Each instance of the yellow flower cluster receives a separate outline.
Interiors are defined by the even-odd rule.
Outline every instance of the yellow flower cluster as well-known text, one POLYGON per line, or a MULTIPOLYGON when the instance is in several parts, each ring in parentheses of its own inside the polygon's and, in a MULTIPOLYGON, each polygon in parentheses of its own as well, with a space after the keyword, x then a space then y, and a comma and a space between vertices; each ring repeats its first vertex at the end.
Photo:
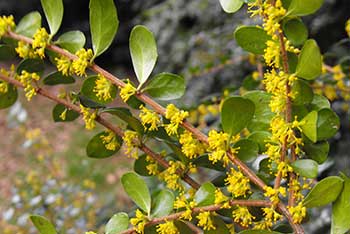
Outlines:
POLYGON ((209 147, 208 151, 210 152, 209 155, 209 160, 215 163, 218 161, 223 161, 225 165, 227 165, 229 160, 226 153, 228 146, 229 137, 227 133, 219 132, 219 133, 215 130, 211 130, 208 135, 208 139, 209 147))
POLYGON ((250 188, 249 179, 245 176, 244 176, 242 172, 238 171, 233 168, 232 167, 230 173, 227 173, 228 176, 227 177, 225 180, 227 186, 227 190, 231 193, 234 198, 242 196, 246 196, 247 192, 249 192, 250 188))
POLYGON ((280 44, 278 40, 268 40, 266 43, 267 46, 264 52, 264 59, 267 65, 272 67, 279 68, 280 66, 280 44))
POLYGON ((271 202, 275 205, 280 201, 279 196, 280 193, 284 198, 286 195, 286 189, 284 187, 280 187, 277 189, 272 188, 272 187, 267 186, 264 188, 265 192, 264 195, 267 197, 269 197, 271 202))
POLYGON ((118 140, 117 142, 117 137, 115 133, 113 131, 109 130, 107 130, 104 135, 101 135, 100 137, 106 149, 112 151, 116 150, 116 148, 120 146, 118 140))
POLYGON ((0 95, 2 93, 3 94, 8 92, 8 83, 4 81, 0 81, 0 95))
POLYGON ((133 225, 136 232, 142 234, 144 233, 144 229, 145 225, 146 224, 148 220, 146 215, 142 213, 139 209, 137 209, 135 215, 135 217, 130 219, 130 223, 133 225))
POLYGON ((38 55, 42 60, 45 56, 45 49, 48 43, 49 39, 49 35, 46 30, 45 28, 41 28, 37 30, 33 37, 33 41, 32 46, 33 49, 35 54, 38 55))
POLYGON ((147 155, 146 160, 147 163, 148 161, 148 165, 146 165, 146 169, 147 169, 149 175, 155 175, 159 174, 158 165, 156 161, 151 158, 151 157, 147 155))
POLYGON ((232 217, 235 223, 238 223, 244 227, 248 227, 251 223, 252 225, 252 220, 256 219, 255 218, 249 211, 247 207, 240 206, 236 206, 238 207, 232 211, 232 217))
POLYGON ((138 142, 138 134, 134 131, 126 130, 124 133, 123 139, 125 147, 125 154, 129 157, 137 159, 138 157, 138 144, 135 142, 138 142))
POLYGON ((40 76, 36 73, 30 73, 24 70, 22 70, 21 74, 15 78, 18 80, 23 84, 24 88, 25 93, 26 92, 25 96, 29 102, 32 98, 32 97, 36 95, 36 89, 33 85, 32 82, 38 81, 40 78, 40 76))
POLYGON ((120 96, 124 102, 127 102, 131 96, 133 96, 137 91, 135 87, 133 86, 129 80, 127 80, 125 86, 121 88, 120 89, 120 96))
POLYGON ((179 174, 178 170, 184 170, 186 166, 179 161, 170 161, 169 163, 169 167, 161 173, 159 174, 159 178, 163 180, 168 188, 174 190, 180 190, 180 191, 184 190, 184 188, 181 182, 181 174, 179 174))
POLYGON ((346 22, 345 30, 346 30, 348 36, 350 37, 350 20, 349 18, 346 22))
POLYGON ((83 115, 83 119, 85 123, 85 127, 87 130, 91 130, 95 128, 96 125, 95 120, 97 116, 96 111, 95 111, 92 113, 90 113, 90 108, 84 106, 80 104, 81 114, 83 115))
POLYGON ((211 212, 207 211, 203 212, 200 212, 196 217, 198 220, 198 222, 197 226, 202 227, 203 227, 204 230, 215 230, 216 228, 213 224, 213 222, 210 216, 211 216, 211 212))
POLYGON ((18 41, 18 44, 16 48, 15 49, 20 58, 36 58, 37 56, 34 52, 34 51, 31 45, 22 41, 18 41))
POLYGON ((192 200, 193 201, 189 201, 184 194, 185 193, 180 193, 178 197, 176 197, 176 199, 174 203, 174 209, 178 209, 185 208, 185 210, 183 214, 182 213, 181 218, 186 220, 191 221, 192 219, 192 209, 196 206, 196 202, 192 200))
POLYGON ((55 58, 57 69, 59 71, 64 75, 67 76, 73 74, 74 70, 72 65, 72 61, 68 58, 62 55, 59 55, 61 56, 55 58))
POLYGON ((6 34, 9 29, 13 29, 15 27, 14 18, 11 14, 10 16, 4 16, 0 17, 0 38, 5 34, 6 34))
POLYGON ((222 208, 230 208, 230 205, 228 201, 228 197, 224 195, 220 189, 218 187, 215 191, 215 199, 214 203, 216 204, 220 204, 225 203, 222 206, 222 208))
POLYGON ((166 222, 162 224, 158 224, 156 230, 158 234, 178 234, 180 233, 175 225, 173 221, 166 221, 166 222))
POLYGON ((295 223, 301 223, 301 221, 305 218, 306 214, 306 208, 301 202, 296 206, 292 207, 288 207, 288 209, 291 215, 292 215, 293 221, 295 223))
POLYGON ((277 38, 276 32, 280 32, 281 30, 280 20, 285 16, 286 12, 282 5, 282 1, 281 0, 277 0, 273 3, 270 1, 264 1, 263 6, 263 12, 261 12, 265 15, 264 20, 263 26, 268 35, 272 36, 272 38, 276 40, 277 38))
POLYGON ((199 155, 203 154, 205 151, 203 144, 193 137, 192 133, 186 130, 180 136, 179 141, 182 145, 181 149, 185 156, 191 159, 195 158, 199 155))
POLYGON ((107 78, 100 74, 99 73, 95 82, 95 86, 93 90, 93 91, 99 99, 100 100, 107 101, 111 99, 112 99, 111 94, 111 90, 113 86, 113 85, 107 78))
POLYGON ((275 211, 276 210, 272 207, 264 207, 266 208, 262 208, 262 209, 264 213, 264 218, 265 226, 269 227, 268 228, 272 227, 275 223, 283 217, 282 215, 275 211))
POLYGON ((186 111, 180 110, 173 104, 169 104, 166 109, 165 117, 170 120, 170 123, 165 126, 165 129, 169 136, 170 135, 176 135, 179 126, 183 121, 183 120, 189 116, 189 113, 186 111))
POLYGON ((87 49, 81 48, 83 49, 78 50, 75 54, 78 58, 73 61, 72 64, 73 69, 76 75, 81 76, 86 76, 86 68, 91 65, 91 60, 93 57, 93 53, 91 49, 85 50, 87 49))
POLYGON ((140 108, 140 112, 139 116, 143 125, 145 129, 151 131, 156 130, 158 129, 158 125, 161 123, 159 115, 153 111, 150 110, 145 107, 146 106, 141 105, 140 108))

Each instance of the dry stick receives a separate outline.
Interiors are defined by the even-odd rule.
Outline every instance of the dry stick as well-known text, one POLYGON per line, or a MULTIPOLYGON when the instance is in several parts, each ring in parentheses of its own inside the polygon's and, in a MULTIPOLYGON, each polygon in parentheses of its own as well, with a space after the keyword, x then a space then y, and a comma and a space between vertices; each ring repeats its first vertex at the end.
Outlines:
MULTIPOLYGON (((46 90, 39 88, 37 88, 36 92, 41 95, 55 102, 63 105, 69 109, 81 114, 81 110, 78 106, 71 103, 64 99, 61 99, 46 90)), ((149 148, 145 144, 140 144, 138 147, 148 155, 158 162, 162 167, 167 168, 169 167, 169 163, 160 155, 156 153, 149 148)), ((114 125, 106 119, 101 116, 97 116, 96 121, 105 127, 109 129, 118 135, 118 136, 123 137, 125 133, 118 126, 114 125)), ((188 184, 192 187, 197 190, 200 186, 197 182, 192 179, 189 175, 185 173, 181 170, 177 170, 179 174, 183 174, 182 179, 188 184)), ((23 88, 23 85, 18 81, 9 77, 0 74, 0 79, 1 79, 18 87, 23 88)))
MULTIPOLYGON (((243 173, 255 184, 259 187, 264 190, 266 184, 245 164, 229 152, 227 152, 228 157, 234 164, 238 166, 243 173)), ((104 76, 114 84, 120 87, 124 87, 125 83, 107 71, 95 64, 93 64, 90 69, 104 76)), ((156 112, 164 116, 165 114, 165 108, 157 103, 152 99, 146 95, 141 93, 137 93, 136 96, 139 100, 143 101, 153 108, 156 112)), ((181 125, 187 130, 191 132, 196 138, 204 143, 208 143, 208 139, 206 135, 201 132, 187 121, 184 121, 181 125)), ((77 59, 77 56, 72 54, 65 50, 61 48, 54 45, 48 45, 47 48, 55 52, 65 56, 72 60, 77 59)), ((280 209, 282 213, 286 216, 292 226, 293 230, 297 230, 301 228, 299 225, 293 223, 293 221, 288 211, 282 203, 279 203, 280 209)), ((32 39, 15 33, 9 30, 6 36, 7 36, 17 40, 23 41, 27 43, 31 44, 33 40, 32 39)))
MULTIPOLYGON (((244 206, 264 207, 268 207, 271 206, 271 202, 262 200, 230 200, 229 202, 231 206, 239 205, 244 206)), ((151 219, 145 226, 151 226, 163 222, 175 220, 181 218, 181 217, 185 211, 179 211, 181 212, 174 213, 163 217, 151 219)), ((196 207, 192 209, 192 214, 196 214, 200 212, 208 211, 213 212, 222 209, 222 205, 218 204, 214 205, 212 205, 200 207, 196 207)), ((134 232, 134 228, 131 228, 122 232, 120 233, 122 234, 129 234, 134 232)))

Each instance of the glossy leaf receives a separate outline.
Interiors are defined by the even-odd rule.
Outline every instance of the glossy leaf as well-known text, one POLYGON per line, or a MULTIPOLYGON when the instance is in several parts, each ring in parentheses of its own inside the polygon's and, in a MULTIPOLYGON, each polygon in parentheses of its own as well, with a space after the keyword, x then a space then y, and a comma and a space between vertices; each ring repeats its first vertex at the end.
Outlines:
POLYGON ((259 153, 262 153, 266 151, 266 141, 271 137, 271 133, 266 131, 254 131, 256 132, 252 132, 248 137, 248 139, 253 141, 257 143, 259 147, 259 153))
POLYGON ((35 11, 29 13, 22 18, 16 27, 15 31, 16 33, 32 38, 35 33, 41 26, 41 16, 39 12, 35 11))
POLYGON ((242 6, 244 2, 241 0, 220 0, 220 3, 223 10, 227 13, 234 13, 239 10, 242 6))
POLYGON ((8 89, 6 93, 1 93, 0 91, 0 109, 4 109, 9 107, 13 105, 17 100, 18 96, 17 88, 11 84, 8 84, 8 89))
POLYGON ((212 221, 215 228, 215 230, 211 229, 212 230, 206 230, 205 229, 204 234, 219 234, 217 233, 224 234, 229 234, 231 233, 226 224, 220 217, 216 216, 211 216, 212 221))
POLYGON ((122 144, 122 140, 120 137, 116 136, 117 144, 117 146, 115 150, 108 150, 104 144, 101 138, 101 136, 105 136, 108 134, 105 132, 101 132, 93 137, 88 143, 87 147, 86 148, 86 152, 88 157, 97 158, 106 158, 111 156, 115 154, 120 148, 122 144))
POLYGON ((212 183, 208 182, 207 182, 203 184, 202 184, 195 194, 194 199, 196 202, 197 206, 205 206, 209 205, 214 204, 215 198, 215 187, 212 183))
POLYGON ((149 191, 147 186, 140 176, 133 172, 129 172, 129 173, 124 174, 121 179, 122 184, 125 191, 128 195, 135 203, 136 205, 148 214, 150 213, 151 205, 151 199, 149 191))
POLYGON ((286 36, 291 43, 296 46, 301 45, 305 42, 308 36, 308 31, 301 19, 297 18, 292 18, 284 22, 283 26, 283 30, 286 36))
POLYGON ((158 56, 156 43, 152 32, 146 27, 141 25, 136 25, 132 30, 130 36, 129 43, 131 56, 134 69, 138 80, 141 86, 144 82, 145 83, 153 70, 158 56))
POLYGON ((329 100, 325 97, 321 95, 317 94, 315 94, 312 101, 310 106, 312 110, 316 110, 316 111, 320 110, 324 108, 329 108, 331 107, 330 104, 329 100))
POLYGON ((61 35, 55 43, 61 47, 67 50, 72 53, 75 53, 80 49, 84 47, 86 40, 84 35, 81 31, 75 30, 77 31, 70 31, 65 33, 61 35))
POLYGON ((315 144, 306 142, 304 144, 303 151, 305 152, 306 156, 314 160, 319 164, 320 164, 324 163, 327 159, 329 151, 329 143, 326 141, 320 141, 322 142, 313 143, 315 144))
POLYGON ((222 107, 221 118, 223 130, 230 135, 234 135, 238 133, 247 126, 253 117, 255 109, 254 103, 248 99, 236 96, 235 97, 231 97, 225 100, 222 107))
POLYGON ((303 47, 299 56, 299 59, 298 64, 296 70, 296 75, 307 80, 313 80, 318 77, 321 73, 322 65, 322 60, 320 51, 318 46, 315 40, 310 39, 306 41, 303 47))
POLYGON ((49 85, 51 86, 61 84, 70 84, 75 83, 75 79, 71 76, 65 76, 60 72, 57 71, 57 72, 50 73, 49 75, 44 78, 43 82, 45 85, 49 85))
POLYGON ((173 211, 173 206, 175 198, 174 194, 170 191, 166 189, 162 190, 152 199, 152 205, 151 216, 156 218, 168 215, 173 211))
POLYGON ((52 36, 56 34, 59 29, 60 26, 63 18, 63 13, 64 11, 63 4, 62 0, 41 0, 41 4, 43 8, 44 12, 50 28, 50 35, 52 36))
POLYGON ((29 58, 21 61, 21 63, 17 66, 16 73, 20 75, 23 70, 24 70, 31 73, 35 72, 38 73, 42 72, 44 69, 45 68, 44 63, 41 59, 33 59, 29 58))
POLYGON ((257 54, 264 54, 264 50, 266 49, 266 42, 272 38, 261 28, 259 28, 255 26, 240 26, 235 30, 234 35, 237 44, 245 50, 252 53, 257 54))
POLYGON ((65 119, 63 119, 60 117, 62 113, 66 110, 66 108, 65 106, 61 104, 57 104, 54 108, 52 112, 52 115, 55 122, 66 122, 73 121, 78 118, 80 114, 79 113, 69 109, 67 109, 65 117, 65 119))
POLYGON ((304 177, 309 178, 316 178, 318 174, 318 164, 314 160, 308 159, 301 159, 293 162, 291 165, 295 172, 304 177))
POLYGON ((247 139, 241 139, 234 144, 234 148, 239 148, 238 151, 238 153, 236 154, 239 159, 245 162, 250 162, 256 158, 258 154, 259 148, 258 144, 251 140, 247 139))
POLYGON ((151 163, 146 161, 147 154, 146 156, 145 154, 140 156, 134 161, 134 165, 133 167, 135 172, 140 175, 143 176, 150 176, 149 171, 148 173, 147 164, 148 166, 149 164, 151 163))
POLYGON ((112 97, 106 100, 105 100, 97 96, 97 94, 94 90, 96 85, 96 82, 98 78, 97 76, 91 76, 86 79, 85 79, 83 84, 81 88, 81 93, 86 97, 87 97, 93 101, 99 103, 103 104, 107 104, 113 101, 117 94, 117 88, 113 85, 111 85, 110 92, 110 96, 112 97))
POLYGON ((330 109, 326 108, 318 111, 317 128, 317 140, 319 141, 321 140, 325 140, 334 136, 338 131, 340 125, 340 121, 338 116, 330 109))
POLYGON ((16 52, 14 48, 14 47, 7 45, 0 45, 0 61, 4 60, 8 60, 12 59, 16 57, 16 52))
POLYGON ((334 176, 329 176, 317 183, 306 196, 303 203, 307 208, 317 207, 326 205, 336 200, 342 190, 344 181, 340 177, 334 176))
POLYGON ((312 89, 308 83, 302 80, 299 79, 293 82, 292 90, 293 102, 296 105, 305 105, 311 103, 313 100, 314 94, 312 89))
POLYGON ((177 228, 179 232, 179 233, 184 234, 195 234, 198 232, 194 232, 187 224, 182 221, 178 220, 175 220, 174 223, 177 228))
POLYGON ((118 234, 127 229, 129 225, 129 218, 127 214, 123 212, 121 212, 112 216, 112 217, 108 222, 106 225, 105 229, 105 233, 108 234, 118 234))
POLYGON ((303 16, 307 15, 312 14, 318 10, 322 5, 324 1, 325 0, 306 0, 308 1, 302 0, 292 0, 289 6, 287 13, 287 15, 303 16))
POLYGON ((263 230, 245 230, 238 233, 239 234, 281 234, 283 233, 273 231, 263 230))
POLYGON ((202 167, 211 169, 219 171, 224 171, 225 169, 225 168, 222 162, 220 162, 220 161, 213 164, 212 161, 210 161, 207 154, 206 155, 202 155, 198 157, 196 157, 192 163, 198 167, 202 167))
POLYGON ((156 99, 163 100, 170 100, 177 99, 183 96, 186 87, 185 86, 185 82, 183 77, 174 74, 168 73, 161 73, 157 75, 152 79, 150 81, 144 89, 149 95, 156 99))
POLYGON ((89 4, 90 12, 90 28, 91 32, 92 42, 94 53, 94 57, 98 56, 108 49, 114 39, 116 33, 118 29, 119 23, 117 12, 115 5, 113 0, 90 0, 90 6, 89 4))
POLYGON ((343 188, 339 196, 335 202, 333 203, 332 210, 332 217, 331 234, 343 234, 347 232, 350 228, 350 197, 349 199, 350 193, 350 180, 347 176, 342 176, 343 180, 344 178, 344 183, 343 188))
POLYGON ((85 107, 88 107, 94 109, 103 108, 107 107, 106 106, 100 103, 98 103, 83 95, 78 95, 80 104, 81 104, 85 107))
POLYGON ((302 121, 304 121, 304 123, 301 127, 302 131, 312 142, 316 142, 317 140, 317 130, 318 114, 316 111, 312 111, 304 117, 302 121))
POLYGON ((36 228, 39 232, 41 234, 57 234, 57 231, 56 231, 54 226, 53 225, 49 220, 42 216, 36 215, 30 215, 30 219, 36 228))

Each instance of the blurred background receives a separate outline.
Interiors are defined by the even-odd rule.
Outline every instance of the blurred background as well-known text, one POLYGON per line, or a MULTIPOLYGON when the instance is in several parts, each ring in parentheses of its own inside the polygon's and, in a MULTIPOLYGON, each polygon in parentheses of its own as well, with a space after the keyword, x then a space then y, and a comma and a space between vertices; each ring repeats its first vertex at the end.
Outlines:
MULTIPOLYGON (((61 234, 83 233, 87 230, 98 230, 115 212, 131 210, 133 205, 123 192, 119 180, 120 176, 127 171, 132 170, 133 161, 121 155, 101 160, 97 160, 86 157, 85 148, 89 139, 101 129, 91 132, 85 130, 81 121, 63 124, 54 122, 50 117, 53 106, 49 101, 36 96, 30 103, 21 96, 18 102, 8 110, 0 110, 0 230, 6 234, 35 233, 27 218, 30 213, 42 214, 54 220, 61 234)), ((159 56, 154 74, 161 72, 171 72, 184 76, 187 82, 187 93, 178 103, 182 108, 192 109, 212 96, 220 96, 224 91, 239 92, 239 88, 243 83, 246 90, 255 89, 254 84, 247 79, 256 68, 249 60, 250 56, 235 44, 233 32, 237 26, 243 24, 247 25, 259 23, 248 17, 245 8, 234 14, 227 14, 222 11, 218 0, 158 0, 136 1, 121 0, 116 2, 120 22, 117 36, 108 51, 96 59, 96 63, 122 78, 134 78, 128 43, 129 34, 134 25, 143 24, 150 28, 156 36, 159 56)), ((335 66, 341 59, 350 55, 350 48, 344 28, 346 20, 350 17, 350 5, 348 0, 325 0, 324 6, 314 15, 304 18, 309 30, 309 37, 316 39, 329 66, 335 66)), ((349 109, 345 100, 340 97, 330 97, 333 107, 341 118, 341 130, 331 141, 330 158, 321 167, 319 179, 342 171, 349 175, 350 169, 349 152, 349 109)), ((62 25, 58 35, 70 30, 82 30, 87 38, 87 47, 91 47, 88 5, 88 0, 64 0, 65 11, 62 25)), ((26 14, 32 11, 39 11, 44 16, 39 0, 0 0, 0 15, 14 15, 16 23, 26 14)), ((314 211, 318 218, 307 226, 307 233, 326 233, 330 224, 330 208, 314 211)), ((204 119, 209 125, 218 121, 214 114, 204 119)), ((47 23, 43 19, 43 24, 47 29, 47 23)), ((1 66, 10 66, 1 62, 1 66)))

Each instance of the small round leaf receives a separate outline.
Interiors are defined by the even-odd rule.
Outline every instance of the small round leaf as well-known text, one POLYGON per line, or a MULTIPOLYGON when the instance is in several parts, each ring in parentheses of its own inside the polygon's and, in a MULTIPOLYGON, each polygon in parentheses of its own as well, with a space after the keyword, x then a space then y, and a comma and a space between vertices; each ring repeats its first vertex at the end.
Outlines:
POLYGON ((104 144, 101 138, 101 136, 105 136, 108 134, 105 132, 101 132, 93 137, 88 143, 86 150, 86 152, 88 157, 97 158, 106 158, 111 156, 115 154, 120 148, 122 144, 122 140, 120 137, 116 136, 117 144, 118 144, 115 150, 108 150, 104 144))
POLYGON ((259 28, 255 26, 240 26, 235 30, 234 35, 238 45, 247 51, 256 54, 264 54, 264 50, 266 49, 266 42, 272 38, 261 28, 259 28))

